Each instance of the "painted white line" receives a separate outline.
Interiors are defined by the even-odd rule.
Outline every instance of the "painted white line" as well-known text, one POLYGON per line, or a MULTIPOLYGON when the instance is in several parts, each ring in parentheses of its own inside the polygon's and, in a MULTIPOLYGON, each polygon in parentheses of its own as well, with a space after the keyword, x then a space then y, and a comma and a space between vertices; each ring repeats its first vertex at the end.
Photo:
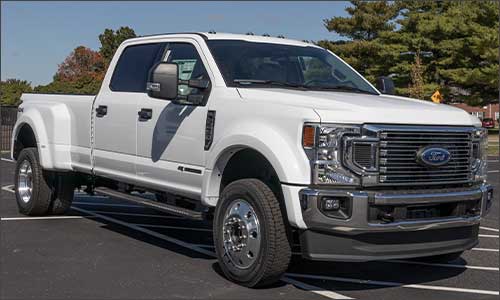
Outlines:
POLYGON ((142 227, 155 228, 171 229, 180 230, 196 231, 205 232, 212 232, 212 230, 210 229, 200 228, 182 227, 175 226, 159 225, 141 224, 131 224, 133 225, 142 227))
MULTIPOLYGON (((72 206, 72 210, 73 209, 80 212, 85 213, 104 220, 115 223, 128 228, 150 235, 154 237, 177 245, 214 258, 216 257, 214 252, 205 249, 197 245, 188 243, 174 238, 169 237, 151 230, 146 229, 146 228, 127 223, 107 216, 90 211, 80 208, 72 206)), ((310 291, 324 296, 329 297, 327 294, 319 293, 322 291, 310 291)), ((340 298, 343 299, 353 299, 351 298, 340 298)))
POLYGON ((484 270, 485 271, 499 271, 499 267, 484 267, 480 266, 462 265, 457 264, 435 263, 431 263, 415 261, 401 260, 390 260, 385 262, 396 263, 419 265, 437 267, 457 268, 464 269, 484 270))
POLYGON ((1 158, 2 161, 13 163, 16 162, 14 160, 5 158, 1 158))
POLYGON ((480 234, 477 236, 487 238, 497 238, 498 240, 499 236, 497 235, 492 235, 480 234))
POLYGON ((480 226, 480 229, 492 231, 497 232, 499 232, 499 229, 488 227, 480 226))
POLYGON ((174 219, 184 219, 186 218, 175 216, 167 216, 150 214, 130 213, 113 212, 103 211, 97 211, 93 210, 92 212, 105 214, 110 215, 119 215, 128 216, 147 217, 155 218, 174 219))
POLYGON ((5 192, 15 193, 14 189, 13 191, 14 185, 8 185, 3 187, 2 186, 2 190, 7 191, 5 192))
POLYGON ((487 162, 499 162, 499 160, 487 160, 487 162))
POLYGON ((493 171, 488 171, 488 173, 499 173, 500 171, 500 170, 491 170, 493 171))
POLYGON ((72 206, 72 209, 87 214, 91 215, 110 222, 115 223, 128 228, 147 234, 159 239, 172 243, 176 244, 180 246, 197 252, 211 257, 215 257, 215 254, 213 252, 180 240, 166 236, 157 232, 149 230, 143 227, 138 226, 110 217, 80 208, 72 206))
POLYGON ((470 250, 477 251, 493 252, 499 252, 499 249, 482 248, 473 248, 470 250))
POLYGON ((102 206, 117 207, 121 207, 138 208, 146 208, 143 206, 139 205, 135 205, 117 204, 99 203, 81 202, 73 202, 73 204, 83 205, 96 206, 102 206))
POLYGON ((283 277, 281 280, 284 282, 291 284, 301 289, 315 293, 331 299, 355 299, 329 290, 323 289, 323 288, 311 285, 298 281, 295 280, 288 277, 283 277))
POLYGON ((433 290, 467 293, 477 294, 494 295, 499 295, 498 291, 485 290, 471 289, 459 288, 440 286, 429 285, 415 284, 407 284, 395 282, 368 280, 339 277, 324 276, 318 275, 314 275, 291 273, 286 273, 285 275, 290 277, 322 280, 342 282, 352 283, 359 284, 380 286, 393 287, 398 287, 418 289, 433 290))
POLYGON ((0 218, 1 221, 6 221, 25 220, 44 220, 63 219, 78 219, 87 218, 83 216, 49 216, 47 217, 10 217, 0 218))

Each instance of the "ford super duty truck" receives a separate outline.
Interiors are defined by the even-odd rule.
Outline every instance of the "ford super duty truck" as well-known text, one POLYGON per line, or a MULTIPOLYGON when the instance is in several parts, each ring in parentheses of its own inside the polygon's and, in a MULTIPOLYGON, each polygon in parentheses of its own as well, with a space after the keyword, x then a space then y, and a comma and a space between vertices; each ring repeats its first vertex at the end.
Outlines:
POLYGON ((492 199, 492 188, 487 183, 487 135, 478 119, 459 109, 430 102, 390 95, 394 87, 389 77, 380 78, 375 87, 335 54, 311 43, 264 36, 211 33, 184 33, 141 37, 125 41, 116 52, 97 95, 88 96, 76 95, 23 94, 12 142, 12 159, 16 161, 15 188, 19 212, 28 215, 63 214, 69 209, 76 188, 120 198, 186 217, 212 220, 214 244, 221 269, 229 279, 247 286, 261 286, 277 281, 289 265, 292 245, 298 243, 304 259, 333 261, 365 261, 422 257, 449 261, 477 244, 480 219, 488 212, 492 199))

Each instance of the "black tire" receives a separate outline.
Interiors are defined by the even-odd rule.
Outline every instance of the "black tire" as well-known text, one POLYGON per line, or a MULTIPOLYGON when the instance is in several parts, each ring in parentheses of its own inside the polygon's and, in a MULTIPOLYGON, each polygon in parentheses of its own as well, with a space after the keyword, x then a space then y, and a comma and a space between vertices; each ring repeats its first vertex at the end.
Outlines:
POLYGON ((39 156, 36 148, 25 148, 20 153, 16 163, 15 184, 15 191, 18 208, 20 213, 30 216, 39 216, 47 214, 51 202, 52 192, 48 183, 49 179, 44 172, 39 162, 39 156), (29 163, 31 170, 31 197, 23 200, 19 192, 20 170, 24 163, 25 162, 29 163))
POLYGON ((435 263, 446 263, 459 259, 460 257, 463 253, 463 251, 459 251, 461 252, 456 252, 444 254, 433 256, 418 258, 417 260, 424 262, 435 263))
POLYGON ((71 206, 74 196, 75 184, 71 173, 61 173, 54 175, 53 186, 53 190, 54 194, 49 209, 49 213, 53 215, 60 215, 64 214, 68 212, 71 206))
POLYGON ((287 229, 281 211, 280 205, 275 195, 267 185, 258 179, 243 179, 233 182, 225 187, 223 191, 215 212, 215 219, 213 227, 215 247, 220 267, 227 278, 239 284, 249 287, 260 287, 270 285, 278 281, 288 268, 291 257, 291 249, 287 234, 287 229), (242 199, 250 204, 254 210, 258 218, 260 226, 260 236, 261 238, 259 254, 255 256, 255 261, 246 269, 237 268, 231 261, 224 247, 223 225, 226 211, 231 204, 238 199, 242 199))

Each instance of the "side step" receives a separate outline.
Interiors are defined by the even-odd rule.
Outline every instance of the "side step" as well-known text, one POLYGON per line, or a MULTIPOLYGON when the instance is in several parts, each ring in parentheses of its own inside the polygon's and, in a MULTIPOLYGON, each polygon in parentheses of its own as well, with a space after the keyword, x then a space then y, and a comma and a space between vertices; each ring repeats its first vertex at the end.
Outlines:
POLYGON ((165 212, 179 216, 188 218, 196 220, 203 220, 204 217, 202 212, 192 210, 176 206, 147 199, 137 196, 132 195, 128 193, 118 191, 105 187, 99 187, 95 188, 95 192, 101 194, 111 197, 122 199, 131 202, 138 204, 161 211, 165 212))

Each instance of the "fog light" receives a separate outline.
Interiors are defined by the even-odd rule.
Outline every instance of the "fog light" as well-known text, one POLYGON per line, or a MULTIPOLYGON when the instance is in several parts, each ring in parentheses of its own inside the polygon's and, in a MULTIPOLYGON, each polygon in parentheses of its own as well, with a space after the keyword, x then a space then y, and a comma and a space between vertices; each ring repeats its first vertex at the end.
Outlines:
POLYGON ((348 219, 351 215, 352 199, 348 196, 341 195, 337 196, 330 195, 328 196, 323 196, 318 199, 317 206, 322 213, 328 217, 336 218, 341 219, 348 219))
POLYGON ((328 211, 336 211, 340 209, 341 205, 341 201, 340 199, 330 198, 323 198, 323 210, 328 211))

